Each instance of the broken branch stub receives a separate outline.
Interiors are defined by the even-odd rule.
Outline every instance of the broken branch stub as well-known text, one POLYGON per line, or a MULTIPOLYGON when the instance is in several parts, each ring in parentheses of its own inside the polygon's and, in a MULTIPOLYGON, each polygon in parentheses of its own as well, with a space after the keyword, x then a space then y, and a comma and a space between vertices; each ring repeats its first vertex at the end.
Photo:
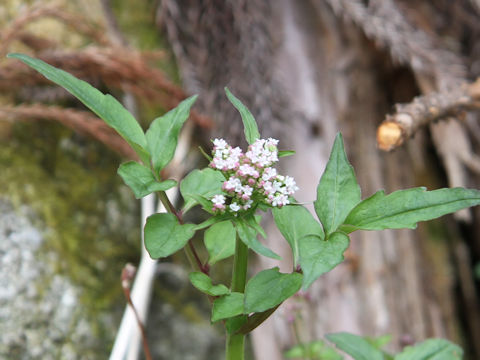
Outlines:
POLYGON ((422 96, 416 97, 411 103, 403 104, 397 104, 395 107, 395 113, 386 117, 385 121, 381 123, 377 130, 377 144, 380 149, 386 151, 390 151, 401 145, 417 131, 421 127, 437 120, 448 117, 460 118, 465 110, 471 110, 480 109, 480 78, 472 84, 465 84, 448 92, 437 92, 422 96))

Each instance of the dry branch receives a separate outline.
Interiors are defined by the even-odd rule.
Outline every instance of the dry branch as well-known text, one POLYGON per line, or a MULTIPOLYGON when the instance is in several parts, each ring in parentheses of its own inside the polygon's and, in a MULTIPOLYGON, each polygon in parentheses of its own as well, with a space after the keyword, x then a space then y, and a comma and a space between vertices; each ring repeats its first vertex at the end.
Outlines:
POLYGON ((109 41, 105 36, 103 30, 98 28, 98 26, 93 26, 90 21, 88 21, 77 14, 71 14, 54 6, 48 5, 42 5, 38 6, 34 6, 28 9, 9 24, 6 29, 3 29, 0 38, 0 58, 4 57, 11 43, 21 35, 23 28, 32 22, 45 17, 52 17, 62 22, 72 28, 77 32, 83 34, 98 43, 104 45, 109 45, 109 41))
MULTIPOLYGON (((59 51, 42 53, 39 58, 54 66, 61 68, 82 79, 99 79, 109 87, 131 92, 144 100, 157 103, 169 109, 174 107, 187 96, 181 88, 166 78, 163 72, 149 65, 148 61, 140 52, 125 48, 100 48, 92 46, 80 51, 59 51)), ((36 72, 17 61, 13 61, 0 68, 0 90, 10 91, 50 82, 36 72)), ((192 120, 201 127, 209 127, 213 124, 210 119, 193 111, 192 120)), ((152 53, 146 56, 151 57, 152 53)))
POLYGON ((458 117, 466 110, 476 110, 480 109, 480 78, 472 84, 465 84, 448 92, 439 92, 417 97, 410 103, 406 104, 396 104, 394 115, 387 115, 386 120, 378 127, 377 134, 377 139, 378 147, 383 150, 389 151, 401 145, 417 131, 421 127, 440 119, 451 116, 458 117))
POLYGON ((332 9, 339 15, 361 27, 368 37, 389 51, 393 59, 403 64, 410 66, 415 73, 431 76, 435 79, 436 86, 442 89, 459 84, 465 77, 466 71, 463 59, 456 53, 440 46, 442 40, 412 24, 394 0, 371 0, 367 6, 362 0, 327 0, 332 9))
POLYGON ((81 134, 91 136, 126 158, 138 160, 138 156, 123 138, 122 138, 111 128, 100 119, 93 115, 91 112, 68 109, 56 106, 49 106, 38 104, 33 105, 5 106, 0 106, 0 120, 15 121, 27 121, 37 119, 51 120, 56 121, 73 130, 81 134))

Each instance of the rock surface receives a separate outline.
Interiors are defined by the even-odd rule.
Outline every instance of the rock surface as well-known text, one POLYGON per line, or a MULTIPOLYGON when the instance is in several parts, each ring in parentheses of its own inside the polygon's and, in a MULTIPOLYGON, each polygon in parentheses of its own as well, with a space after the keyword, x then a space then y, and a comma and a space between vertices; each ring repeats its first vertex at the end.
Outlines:
POLYGON ((42 233, 32 222, 32 215, 26 206, 16 210, 4 199, 0 199, 0 271, 2 275, 0 279, 0 335, 0 359, 73 359, 89 358, 88 350, 97 347, 97 340, 89 323, 85 312, 78 302, 80 291, 66 278, 56 273, 53 266, 56 254, 41 249, 44 239, 42 233), (87 352, 78 351, 79 347, 87 352))

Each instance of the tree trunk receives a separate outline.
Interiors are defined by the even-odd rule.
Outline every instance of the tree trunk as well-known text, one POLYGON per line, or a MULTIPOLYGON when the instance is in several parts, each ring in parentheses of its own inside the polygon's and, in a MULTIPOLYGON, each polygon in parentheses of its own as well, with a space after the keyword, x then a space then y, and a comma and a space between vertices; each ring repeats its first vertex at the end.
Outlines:
MULTIPOLYGON (((241 122, 222 94, 226 84, 250 108, 260 125, 262 135, 279 137, 281 148, 295 148, 297 155, 285 161, 285 172, 294 176, 301 189, 297 197, 299 201, 313 201, 316 196, 316 187, 325 166, 336 131, 344 134, 347 153, 355 169, 364 198, 383 188, 388 192, 412 186, 426 186, 430 189, 446 185, 428 133, 424 130, 395 153, 382 153, 376 147, 376 128, 394 103, 411 101, 423 87, 417 84, 428 71, 410 64, 400 65, 392 60, 400 50, 390 38, 378 36, 359 25, 366 5, 359 1, 270 1, 164 0, 160 6, 159 17, 175 52, 186 91, 199 94, 202 111, 216 119, 218 126, 211 135, 238 139, 242 138, 241 122), (377 46, 377 39, 384 39, 384 47, 377 46), (341 12, 343 5, 351 18, 341 12)), ((314 283, 307 295, 286 303, 266 322, 253 333, 254 351, 258 359, 282 359, 282 352, 299 341, 304 342, 321 338, 328 332, 347 331, 370 336, 393 334, 392 351, 406 344, 434 336, 447 338, 465 345, 468 339, 463 332, 471 333, 471 340, 475 340, 475 326, 463 330, 458 314, 456 267, 465 246, 457 224, 449 218, 418 226, 418 230, 363 232, 353 235, 343 263, 314 283), (296 331, 288 319, 297 314, 296 331)), ((269 246, 284 257, 284 270, 292 269, 288 246, 272 229, 269 246)), ((468 302, 471 316, 477 316, 475 291, 470 287, 468 302)), ((258 260, 258 269, 271 267, 273 262, 263 258, 258 260)), ((472 285, 467 265, 466 284, 472 285)), ((423 12, 419 4, 418 17, 423 12)))

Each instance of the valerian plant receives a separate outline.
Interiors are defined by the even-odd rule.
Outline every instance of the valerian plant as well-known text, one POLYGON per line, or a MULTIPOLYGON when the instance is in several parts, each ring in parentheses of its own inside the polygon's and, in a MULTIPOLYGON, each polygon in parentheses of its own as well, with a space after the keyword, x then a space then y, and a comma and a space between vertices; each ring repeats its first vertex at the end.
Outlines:
MULTIPOLYGON (((9 57, 19 59, 74 95, 125 139, 138 155, 140 162, 130 161, 120 165, 118 173, 138 199, 155 192, 168 213, 158 213, 148 217, 144 230, 146 248, 153 259, 165 258, 184 248, 194 270, 189 277, 194 287, 207 295, 212 303, 211 322, 224 321, 226 335, 226 360, 244 359, 244 337, 270 316, 283 302, 301 289, 306 290, 323 274, 331 270, 343 261, 343 254, 349 245, 349 234, 358 230, 371 230, 415 228, 418 222, 433 219, 460 209, 480 204, 480 191, 460 188, 427 191, 423 188, 400 190, 387 195, 382 190, 363 200, 354 171, 347 158, 341 134, 336 137, 326 169, 318 185, 314 206, 317 218, 294 199, 293 195, 298 188, 292 177, 279 174, 274 166, 282 156, 292 155, 294 151, 278 151, 278 140, 261 138, 254 118, 250 111, 226 88, 227 97, 240 113, 244 126, 246 140, 249 145, 245 152, 221 139, 213 140, 212 156, 207 155, 210 162, 207 168, 190 172, 179 184, 184 203, 181 209, 177 209, 170 201, 165 191, 178 185, 176 181, 162 178, 161 171, 173 158, 182 126, 187 119, 196 96, 184 100, 175 108, 153 121, 145 133, 132 115, 114 97, 102 93, 88 84, 61 70, 22 54, 10 54, 9 57), (279 256, 261 242, 258 237, 266 237, 261 221, 261 213, 271 210, 276 225, 291 248, 294 266, 291 273, 281 273, 278 267, 263 270, 248 279, 247 264, 249 252, 279 260, 279 256), (213 283, 210 273, 216 262, 233 256, 232 280, 229 286, 213 283), (210 217, 200 224, 185 223, 182 216, 195 206, 200 206, 210 217), (201 260, 191 240, 198 230, 204 230, 204 243, 209 256, 207 260, 201 260)), ((461 359, 461 349, 445 340, 430 340, 405 350, 394 357, 380 350, 362 337, 346 333, 329 334, 326 338, 355 359, 417 359, 436 358, 461 359)))

